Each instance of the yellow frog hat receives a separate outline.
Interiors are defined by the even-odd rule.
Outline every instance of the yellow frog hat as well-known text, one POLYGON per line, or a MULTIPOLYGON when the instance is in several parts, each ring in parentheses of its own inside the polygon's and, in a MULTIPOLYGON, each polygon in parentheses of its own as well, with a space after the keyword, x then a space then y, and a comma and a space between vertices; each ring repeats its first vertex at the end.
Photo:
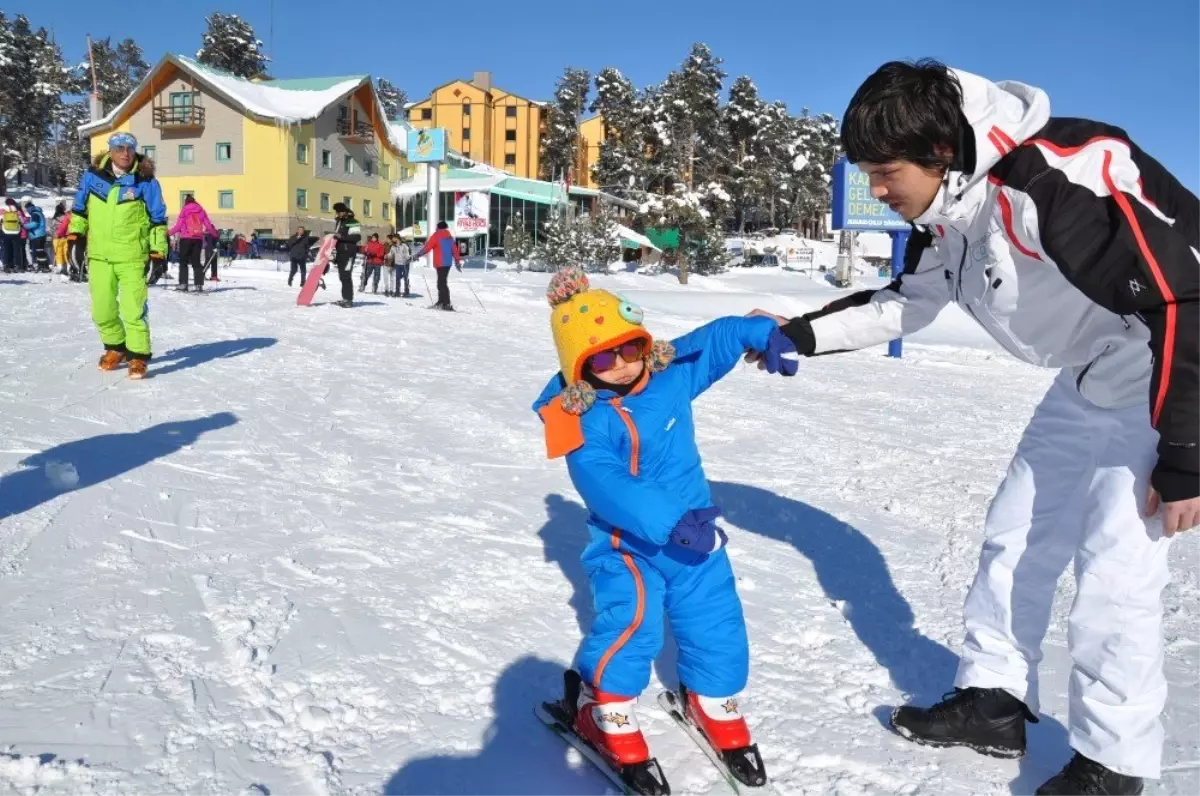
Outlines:
POLYGON ((595 389, 583 379, 586 361, 595 354, 612 349, 632 340, 643 339, 646 343, 646 363, 651 372, 663 371, 674 358, 674 347, 665 342, 656 342, 642 324, 644 314, 640 307, 623 297, 601 289, 592 289, 585 273, 579 267, 568 267, 555 274, 545 293, 551 306, 550 325, 566 387, 541 413, 547 425, 547 444, 550 457, 561 456, 583 443, 577 418, 595 403, 595 389))

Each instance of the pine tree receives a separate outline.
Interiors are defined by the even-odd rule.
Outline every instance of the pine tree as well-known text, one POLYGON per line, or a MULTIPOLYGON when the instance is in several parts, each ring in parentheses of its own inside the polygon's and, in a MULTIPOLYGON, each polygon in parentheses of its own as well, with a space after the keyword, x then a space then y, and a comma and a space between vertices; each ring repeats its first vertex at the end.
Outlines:
POLYGON ((251 25, 237 15, 215 12, 207 18, 208 29, 203 35, 201 48, 195 55, 200 63, 246 78, 258 77, 264 74, 269 60, 262 51, 263 42, 257 39, 251 25))
POLYGON ((702 275, 713 275, 724 271, 729 261, 729 255, 725 245, 725 238, 718 226, 709 226, 689 242, 690 254, 690 268, 691 272, 702 275))
POLYGON ((547 131, 541 147, 541 168, 543 179, 556 180, 564 175, 571 174, 577 159, 579 137, 578 122, 587 104, 587 97, 590 86, 590 73, 586 70, 568 67, 556 84, 554 104, 550 108, 547 121, 547 131))
POLYGON ((729 149, 729 153, 722 182, 731 196, 735 226, 739 233, 744 230, 747 212, 756 206, 761 186, 761 168, 758 162, 761 146, 760 137, 765 121, 764 103, 759 97, 757 88, 749 77, 743 76, 736 79, 730 89, 729 100, 722 113, 723 124, 729 149))
POLYGON ((533 252, 534 247, 532 239, 526 229, 522 215, 518 213, 511 216, 503 236, 503 246, 507 262, 516 266, 518 271, 522 270, 526 261, 533 252))
POLYGON ((92 89, 92 70, 94 66, 99 97, 105 112, 110 111, 128 97, 149 71, 150 66, 145 60, 141 48, 134 40, 127 38, 114 47, 109 37, 92 43, 90 57, 81 64, 73 90, 78 93, 90 93, 92 89))
POLYGON ((661 113, 670 120, 675 133, 676 145, 679 149, 678 158, 683 170, 679 177, 692 190, 695 185, 706 183, 716 177, 722 139, 720 120, 720 93, 725 74, 720 68, 721 62, 704 43, 696 43, 678 71, 669 74, 664 84, 660 103, 661 113))
POLYGON ((579 234, 581 238, 581 253, 584 258, 584 265, 586 270, 602 273, 607 273, 611 264, 620 260, 622 255, 622 247, 615 217, 606 207, 601 206, 596 213, 586 216, 580 225, 579 234))
POLYGON ((533 253, 533 261, 530 266, 530 270, 541 271, 551 271, 570 265, 579 265, 581 258, 577 239, 574 234, 572 221, 565 212, 557 211, 545 222, 536 247, 533 253))
POLYGON ((389 120, 394 120, 402 118, 404 105, 409 101, 406 92, 393 84, 385 78, 379 77, 376 81, 376 93, 389 120))
POLYGON ((0 43, 0 55, 5 63, 0 72, 0 169, 20 169, 29 164, 38 165, 41 161, 42 152, 51 132, 55 112, 61 103, 61 94, 69 87, 69 75, 60 50, 43 27, 34 31, 25 15, 19 15, 6 24, 0 43))
POLYGON ((645 147, 637 95, 632 83, 615 68, 610 67, 602 70, 595 78, 597 96, 589 110, 603 117, 607 135, 600 145, 600 150, 593 177, 603 190, 618 196, 629 196, 645 188, 645 147))

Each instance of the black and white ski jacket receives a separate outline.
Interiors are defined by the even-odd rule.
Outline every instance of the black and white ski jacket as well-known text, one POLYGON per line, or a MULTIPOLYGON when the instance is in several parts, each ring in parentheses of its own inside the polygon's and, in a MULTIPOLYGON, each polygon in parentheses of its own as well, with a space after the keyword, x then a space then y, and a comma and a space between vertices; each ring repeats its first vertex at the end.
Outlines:
POLYGON ((1025 362, 1070 370, 1083 397, 1103 408, 1123 408, 1149 400, 1149 420, 1161 435, 1152 483, 1167 502, 1200 495, 1200 389, 1200 312, 1200 201, 1118 128, 1087 120, 1050 117, 1048 97, 1042 90, 1014 82, 995 83, 956 69, 964 94, 963 113, 972 130, 963 138, 975 164, 950 172, 929 210, 914 222, 902 276, 883 290, 858 292, 789 323, 783 329, 806 356, 869 347, 928 326, 948 302, 956 302, 1005 349, 1025 362))

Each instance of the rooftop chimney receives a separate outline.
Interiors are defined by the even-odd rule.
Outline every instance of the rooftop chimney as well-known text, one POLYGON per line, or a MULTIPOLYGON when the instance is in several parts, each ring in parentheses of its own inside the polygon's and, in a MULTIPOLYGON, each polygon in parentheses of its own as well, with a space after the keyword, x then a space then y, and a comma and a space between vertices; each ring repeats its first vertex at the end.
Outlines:
POLYGON ((89 95, 89 113, 90 121, 97 121, 102 118, 104 114, 103 103, 97 94, 93 93, 89 95))
POLYGON ((492 86, 491 81, 491 75, 489 71, 476 71, 472 81, 475 86, 485 91, 490 91, 492 86))

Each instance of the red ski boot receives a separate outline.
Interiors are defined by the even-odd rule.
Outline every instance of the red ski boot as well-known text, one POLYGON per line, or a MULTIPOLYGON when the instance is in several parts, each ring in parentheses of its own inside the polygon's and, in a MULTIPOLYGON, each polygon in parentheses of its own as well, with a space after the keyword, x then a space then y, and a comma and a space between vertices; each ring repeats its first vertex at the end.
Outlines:
POLYGON ((565 706, 573 712, 573 728, 577 734, 607 760, 620 777, 636 794, 670 794, 669 786, 656 760, 651 757, 635 713, 636 699, 601 692, 582 682, 580 675, 573 670, 568 670, 565 679, 565 706))
POLYGON ((766 772, 756 744, 752 743, 748 727, 740 711, 737 696, 715 698, 698 695, 681 686, 679 691, 685 705, 686 716, 703 734, 728 767, 735 778, 746 785, 759 786, 766 784, 766 772))

